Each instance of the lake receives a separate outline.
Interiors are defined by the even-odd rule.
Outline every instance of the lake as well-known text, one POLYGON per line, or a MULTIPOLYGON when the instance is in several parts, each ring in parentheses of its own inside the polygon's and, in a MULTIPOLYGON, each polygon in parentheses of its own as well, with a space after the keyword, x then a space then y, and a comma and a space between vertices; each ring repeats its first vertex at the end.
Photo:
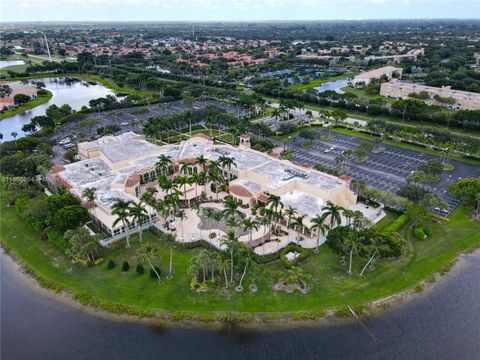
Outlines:
POLYGON ((434 287, 414 297, 411 301, 393 307, 380 316, 365 320, 365 324, 372 336, 357 323, 327 326, 312 326, 287 330, 274 330, 274 324, 271 331, 232 329, 217 330, 176 328, 159 328, 137 323, 122 323, 92 316, 84 311, 60 302, 26 285, 24 275, 19 272, 9 257, 1 253, 1 358, 19 360, 136 359, 221 359, 236 360, 273 359, 277 360, 322 359, 478 359, 480 349, 480 252, 463 256, 459 264, 434 287))
POLYGON ((326 82, 314 88, 316 90, 319 92, 323 92, 329 90, 334 91, 340 94, 346 93, 340 88, 347 86, 350 81, 350 79, 340 79, 342 80, 338 80, 326 82))
POLYGON ((31 119, 36 116, 44 115, 47 108, 53 104, 60 106, 64 104, 69 104, 75 110, 80 110, 83 106, 87 106, 90 100, 110 95, 114 95, 114 92, 100 84, 88 84, 83 81, 66 82, 64 78, 47 78, 43 79, 35 79, 35 81, 40 81, 46 84, 46 89, 52 92, 52 97, 49 101, 34 108, 5 119, 0 121, 0 131, 3 135, 5 140, 13 140, 11 132, 17 132, 19 137, 26 135, 21 129, 23 125, 29 123, 31 119))
POLYGON ((0 69, 11 66, 24 65, 25 63, 25 61, 21 60, 1 60, 0 63, 0 69))

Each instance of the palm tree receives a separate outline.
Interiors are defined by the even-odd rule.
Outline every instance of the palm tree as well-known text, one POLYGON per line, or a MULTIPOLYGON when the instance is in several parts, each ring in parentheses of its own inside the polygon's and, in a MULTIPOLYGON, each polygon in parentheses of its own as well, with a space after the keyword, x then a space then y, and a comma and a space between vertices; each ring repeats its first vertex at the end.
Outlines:
POLYGON ((235 217, 239 212, 238 207, 239 209, 239 204, 238 202, 233 196, 229 195, 224 200, 224 205, 225 209, 222 211, 222 215, 226 218, 235 217))
POLYGON ((368 261, 360 273, 360 276, 363 276, 364 271, 365 271, 369 264, 370 264, 377 254, 380 255, 380 244, 378 238, 374 236, 370 238, 370 243, 368 246, 369 252, 372 254, 368 261))
POLYGON ((311 228, 311 231, 315 229, 317 229, 317 238, 316 247, 314 251, 315 253, 319 252, 318 248, 321 234, 323 237, 328 229, 328 226, 324 223, 326 218, 323 214, 321 215, 319 214, 310 220, 313 224, 311 228))
POLYGON ((287 217, 287 228, 290 228, 291 223, 291 219, 297 214, 296 208, 295 210, 294 208, 290 206, 286 209, 285 210, 285 214, 287 217))
POLYGON ((279 117, 283 117, 282 116, 284 112, 281 108, 274 108, 271 113, 271 115, 275 118, 273 119, 278 120, 279 117))
POLYGON ((92 188, 85 188, 82 193, 82 198, 83 198, 89 202, 93 203, 92 211, 93 211, 95 217, 96 219, 95 209, 96 211, 96 205, 94 204, 94 200, 97 198, 96 193, 96 188, 94 187, 90 187, 92 188))
MULTIPOLYGON (((155 209, 157 206, 157 201, 154 195, 152 194, 157 191, 156 190, 152 188, 148 188, 146 192, 141 195, 140 199, 144 204, 148 205, 152 208, 155 209)), ((152 217, 152 213, 149 212, 148 215, 150 224, 153 225, 152 217)))
POLYGON ((200 154, 196 159, 195 164, 196 164, 200 165, 201 169, 205 172, 206 171, 206 167, 208 162, 206 158, 205 158, 203 154, 200 154))
POLYGON ((167 234, 164 236, 164 240, 167 246, 170 250, 169 269, 169 274, 167 275, 167 279, 169 280, 173 278, 172 266, 173 264, 173 248, 175 247, 176 241, 175 236, 171 234, 167 234))
POLYGON ((350 276, 352 273, 352 260, 354 251, 356 254, 358 251, 358 243, 357 234, 355 233, 351 233, 346 240, 346 245, 350 247, 350 251, 349 256, 350 257, 349 262, 349 270, 348 272, 350 276))
POLYGON ((175 181, 177 185, 179 185, 181 188, 183 185, 183 194, 185 203, 187 204, 187 197, 186 199, 187 192, 186 188, 187 184, 190 184, 190 179, 186 176, 178 176, 175 181))
POLYGON ((231 157, 226 155, 221 155, 218 160, 218 162, 222 168, 226 169, 229 171, 227 172, 229 177, 226 181, 227 182, 229 181, 230 175, 230 171, 232 166, 235 166, 234 158, 231 157))
POLYGON ((203 283, 205 283, 207 279, 208 271, 208 266, 209 266, 211 262, 211 258, 210 253, 207 249, 202 249, 194 259, 194 261, 198 266, 198 267, 202 269, 203 277, 203 283))
POLYGON ((158 250, 151 245, 151 244, 147 242, 143 244, 142 244, 139 250, 140 258, 142 260, 147 262, 156 275, 159 281, 159 284, 163 283, 162 282, 160 275, 155 268, 152 263, 153 258, 158 256, 158 250))
POLYGON ((243 289, 242 283, 245 276, 246 275, 249 264, 254 264, 253 255, 252 251, 243 247, 244 250, 240 253, 240 259, 245 263, 244 268, 239 284, 236 288, 237 291, 242 291, 243 289))
POLYGON ((279 209, 277 208, 283 209, 283 204, 281 201, 281 200, 280 196, 278 196, 271 194, 268 198, 267 204, 270 204, 274 211, 277 212, 278 212, 279 209))
POLYGON ((230 260, 228 259, 228 255, 226 252, 222 252, 217 254, 218 258, 218 270, 224 274, 225 284, 225 289, 227 289, 229 284, 228 279, 227 272, 230 266, 230 260))
POLYGON ((303 220, 305 219, 306 215, 300 215, 294 218, 293 226, 296 230, 297 232, 296 243, 298 246, 298 242, 300 235, 300 233, 304 234, 304 228, 305 226, 303 220))
POLYGON ((233 216, 232 217, 228 217, 225 222, 225 223, 227 227, 233 230, 237 228, 241 225, 241 220, 233 216))
POLYGON ((182 239, 184 239, 184 235, 183 220, 185 220, 187 217, 185 213, 185 210, 179 210, 176 214, 176 218, 177 216, 180 220, 182 235, 182 239))
POLYGON ((209 178, 214 184, 216 195, 216 199, 218 202, 219 196, 219 187, 218 185, 221 179, 219 174, 218 171, 214 170, 216 171, 210 171, 208 175, 209 178))
POLYGON ((168 194, 176 189, 176 185, 170 180, 168 179, 163 175, 158 178, 158 182, 159 186, 165 194, 168 194))
POLYGON ((130 242, 130 236, 129 227, 130 223, 129 218, 130 214, 129 213, 131 201, 126 201, 117 197, 112 206, 112 215, 118 216, 111 227, 115 227, 120 221, 125 229, 126 235, 127 244, 126 246, 127 248, 131 247, 130 242))
POLYGON ((198 199, 198 186, 200 182, 201 184, 202 178, 202 173, 193 173, 190 178, 191 181, 194 185, 195 183, 195 198, 198 199))
POLYGON ((253 219, 247 218, 245 218, 242 223, 244 230, 249 232, 249 245, 251 244, 252 240, 253 230, 254 230, 258 231, 259 227, 259 226, 258 222, 253 219))
POLYGON ((345 209, 344 208, 343 213, 345 217, 347 222, 347 226, 350 226, 351 222, 352 219, 354 215, 354 211, 353 210, 345 209))
POLYGON ((10 133, 12 134, 11 135, 14 139, 15 142, 16 140, 17 135, 18 137, 18 133, 14 131, 10 133))
POLYGON ((336 225, 340 225, 341 223, 341 217, 340 212, 344 210, 343 208, 332 203, 331 203, 326 206, 322 208, 323 213, 326 217, 330 216, 330 229, 331 229, 336 225))
POLYGON ((230 283, 233 284, 234 266, 234 255, 235 247, 236 249, 238 243, 238 239, 234 231, 232 230, 231 230, 227 232, 227 237, 222 239, 221 242, 222 245, 226 245, 228 250, 230 253, 230 263, 231 267, 230 276, 230 283))
POLYGON ((141 202, 134 204, 133 205, 129 210, 129 215, 133 217, 133 222, 136 222, 139 229, 139 239, 141 243, 143 240, 143 236, 142 221, 146 218, 148 217, 148 213, 145 208, 143 204, 141 202))
POLYGON ((159 160, 157 161, 155 165, 157 169, 162 170, 166 169, 166 174, 170 173, 170 168, 172 165, 172 161, 171 157, 163 154, 159 156, 159 160))
POLYGON ((189 172, 189 170, 192 166, 192 164, 184 161, 180 163, 180 173, 182 173, 186 176, 190 175, 189 172))

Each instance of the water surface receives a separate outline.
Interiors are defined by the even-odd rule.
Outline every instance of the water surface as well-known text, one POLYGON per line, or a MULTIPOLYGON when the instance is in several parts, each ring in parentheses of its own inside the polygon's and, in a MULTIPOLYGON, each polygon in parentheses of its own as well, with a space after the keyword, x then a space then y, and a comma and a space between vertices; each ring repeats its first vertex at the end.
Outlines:
POLYGON ((204 329, 156 328, 143 324, 117 322, 95 317, 37 292, 26 286, 22 275, 17 272, 8 256, 1 254, 1 358, 20 360, 135 359, 225 359, 229 360, 278 359, 436 359, 479 359, 480 346, 480 251, 473 255, 465 255, 460 264, 436 286, 407 303, 389 310, 380 317, 365 320, 366 326, 375 338, 371 336, 358 324, 307 327, 280 331, 269 331, 230 329, 216 331, 204 329))
POLYGON ((70 105, 73 110, 78 110, 87 105, 91 99, 95 99, 109 95, 115 95, 112 91, 100 84, 89 84, 83 81, 66 82, 64 78, 46 78, 44 79, 36 79, 34 80, 43 82, 48 90, 52 92, 52 97, 49 101, 34 108, 5 119, 0 121, 0 131, 3 135, 5 140, 12 140, 11 132, 16 132, 20 138, 25 135, 21 129, 23 125, 29 123, 31 119, 35 116, 45 115, 46 109, 53 104, 60 106, 64 104, 70 105))
POLYGON ((329 90, 334 91, 340 94, 344 94, 345 92, 340 88, 347 86, 350 80, 348 79, 340 79, 342 80, 338 80, 326 82, 314 88, 316 90, 319 92, 323 92, 329 90))
POLYGON ((25 61, 21 60, 1 60, 0 63, 0 69, 11 66, 21 65, 25 64, 25 61))

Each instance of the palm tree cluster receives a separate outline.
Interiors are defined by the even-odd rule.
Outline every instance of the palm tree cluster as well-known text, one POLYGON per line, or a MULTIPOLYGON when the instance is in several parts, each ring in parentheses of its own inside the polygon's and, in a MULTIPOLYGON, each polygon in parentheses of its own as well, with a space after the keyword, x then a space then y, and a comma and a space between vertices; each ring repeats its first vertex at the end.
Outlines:
POLYGON ((121 222, 125 231, 127 244, 126 247, 131 247, 130 242, 130 230, 133 224, 133 227, 138 226, 139 232, 139 238, 141 243, 143 240, 143 231, 142 227, 143 221, 149 217, 148 213, 145 206, 142 202, 136 203, 132 201, 117 198, 114 202, 112 206, 112 215, 117 216, 112 226, 114 227, 121 222))
POLYGON ((235 283, 234 275, 237 268, 240 268, 242 273, 236 290, 240 291, 243 289, 242 284, 245 277, 249 269, 255 268, 256 264, 254 260, 253 252, 240 243, 233 230, 230 230, 222 241, 222 244, 226 245, 226 250, 219 252, 213 252, 205 249, 199 252, 199 254, 192 258, 192 264, 187 271, 191 276, 195 277, 196 283, 201 281, 204 285, 208 280, 215 280, 218 276, 224 279, 226 289, 235 283))

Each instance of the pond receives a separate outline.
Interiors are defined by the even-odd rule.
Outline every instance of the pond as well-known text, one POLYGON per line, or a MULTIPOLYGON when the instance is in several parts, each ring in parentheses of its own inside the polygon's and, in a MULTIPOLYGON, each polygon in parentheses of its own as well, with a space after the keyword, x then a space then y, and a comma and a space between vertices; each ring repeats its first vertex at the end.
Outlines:
POLYGON ((65 81, 65 78, 46 78, 42 79, 35 79, 35 81, 43 82, 48 90, 52 92, 52 97, 49 101, 34 108, 0 121, 0 131, 3 135, 3 140, 14 140, 10 133, 17 132, 19 138, 26 134, 21 130, 22 126, 30 122, 31 118, 45 114, 46 109, 53 104, 60 106, 64 104, 69 104, 73 110, 79 110, 83 106, 87 106, 90 100, 110 95, 114 95, 114 92, 100 84, 93 84, 82 81, 65 81))
POLYGON ((139 323, 128 323, 95 317, 80 309, 55 300, 30 286, 10 258, 2 253, 0 257, 1 273, 1 358, 18 360, 43 359, 55 360, 106 359, 186 359, 207 360, 223 359, 234 360, 274 359, 278 360, 309 359, 458 359, 466 360, 477 359, 480 352, 480 280, 480 252, 462 256, 459 264, 434 287, 416 296, 411 301, 388 310, 383 315, 364 319, 364 327, 355 322, 332 325, 314 325, 286 330, 277 330, 272 324, 269 330, 253 330, 233 325, 216 330, 153 326, 139 323))
POLYGON ((25 61, 21 60, 1 60, 0 63, 0 69, 2 69, 11 66, 24 65, 25 63, 25 61))
POLYGON ((345 92, 340 88, 347 86, 350 81, 350 79, 340 79, 342 80, 338 80, 326 82, 314 88, 316 90, 319 92, 323 92, 328 90, 333 91, 334 91, 340 94, 344 94, 345 92))

